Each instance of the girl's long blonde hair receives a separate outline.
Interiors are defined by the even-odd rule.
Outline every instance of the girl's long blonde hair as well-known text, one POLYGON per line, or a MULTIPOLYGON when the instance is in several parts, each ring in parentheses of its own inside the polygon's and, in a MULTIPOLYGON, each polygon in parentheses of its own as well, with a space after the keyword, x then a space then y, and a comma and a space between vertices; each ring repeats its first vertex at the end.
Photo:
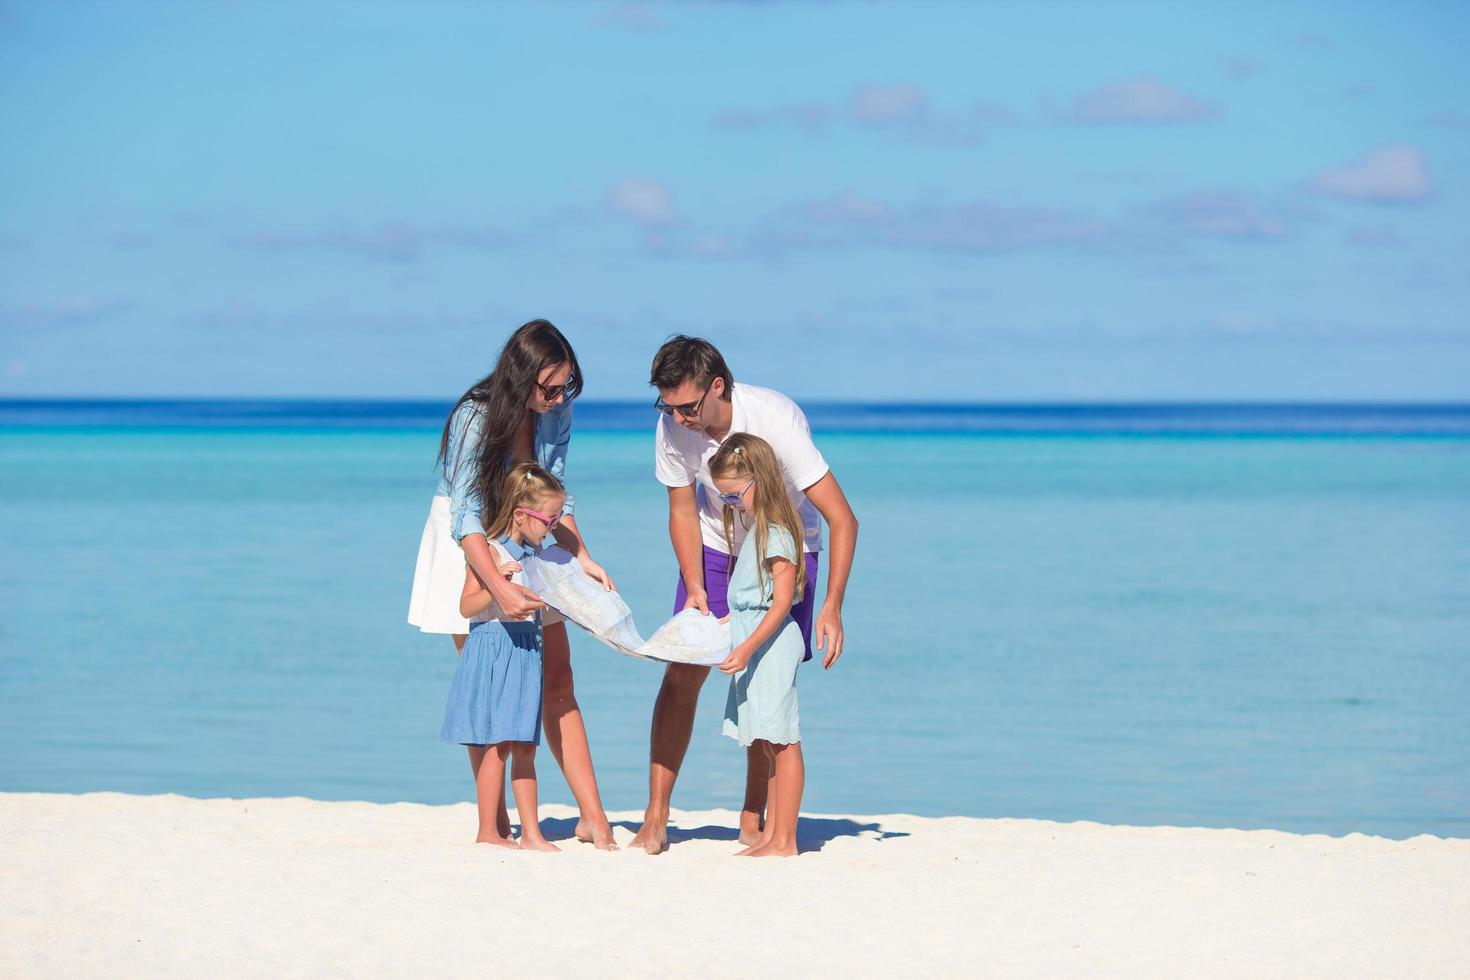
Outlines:
MULTIPOLYGON (((796 549, 794 602, 799 602, 806 585, 806 568, 803 554, 804 526, 792 504, 775 452, 765 440, 748 433, 734 433, 726 439, 709 463, 711 477, 717 479, 753 479, 756 493, 751 513, 751 537, 755 545, 759 577, 763 582, 768 578, 769 528, 773 525, 783 529, 790 535, 796 549)), ((734 553, 734 509, 727 505, 723 510, 724 533, 730 553, 734 553)))
POLYGON ((553 494, 565 494, 565 487, 556 477, 539 465, 528 462, 513 466, 504 478, 498 497, 498 507, 492 519, 484 524, 486 535, 492 540, 509 533, 516 508, 536 509, 533 504, 545 496, 553 494))

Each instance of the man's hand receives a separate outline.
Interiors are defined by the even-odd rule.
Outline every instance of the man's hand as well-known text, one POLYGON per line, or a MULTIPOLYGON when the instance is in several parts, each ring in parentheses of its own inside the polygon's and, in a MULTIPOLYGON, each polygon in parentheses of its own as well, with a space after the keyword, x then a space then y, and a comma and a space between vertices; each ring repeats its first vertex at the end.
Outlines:
POLYGON ((587 554, 584 548, 578 555, 578 563, 583 572, 603 586, 606 591, 615 591, 615 586, 610 576, 601 565, 592 560, 587 554))
POLYGON ((699 590, 690 590, 683 609, 698 609, 703 615, 710 615, 707 593, 702 589, 699 590))
POLYGON ((835 664, 842 654, 844 634, 840 609, 832 604, 824 604, 815 624, 815 646, 817 650, 826 652, 823 661, 823 669, 830 669, 835 664))
POLYGON ((719 665, 719 670, 728 675, 734 674, 746 668, 754 652, 748 643, 742 643, 731 651, 730 655, 719 665))

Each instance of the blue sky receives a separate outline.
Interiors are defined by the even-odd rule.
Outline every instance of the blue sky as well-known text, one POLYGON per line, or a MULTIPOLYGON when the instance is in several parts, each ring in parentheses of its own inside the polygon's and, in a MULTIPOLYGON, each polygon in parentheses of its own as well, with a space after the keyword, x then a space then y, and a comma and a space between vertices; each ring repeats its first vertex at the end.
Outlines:
POLYGON ((706 334, 725 350, 738 377, 808 398, 934 400, 1470 399, 1470 60, 1470 5, 1451 3, 598 3, 110 3, 0 3, 0 393, 15 395, 251 395, 451 398, 489 367, 506 333, 531 316, 551 317, 576 344, 593 398, 644 398, 650 353, 673 331, 706 334))

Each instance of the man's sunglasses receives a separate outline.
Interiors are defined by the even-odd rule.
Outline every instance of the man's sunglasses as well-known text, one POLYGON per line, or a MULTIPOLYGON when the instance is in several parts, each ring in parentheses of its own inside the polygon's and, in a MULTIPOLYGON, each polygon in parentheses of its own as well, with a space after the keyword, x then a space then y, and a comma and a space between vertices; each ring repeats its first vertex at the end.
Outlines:
POLYGON ((712 388, 712 383, 697 402, 680 405, 671 405, 663 401, 661 397, 657 398, 653 406, 656 410, 665 415, 671 415, 677 412, 685 418, 693 418, 697 416, 704 402, 707 398, 712 388))

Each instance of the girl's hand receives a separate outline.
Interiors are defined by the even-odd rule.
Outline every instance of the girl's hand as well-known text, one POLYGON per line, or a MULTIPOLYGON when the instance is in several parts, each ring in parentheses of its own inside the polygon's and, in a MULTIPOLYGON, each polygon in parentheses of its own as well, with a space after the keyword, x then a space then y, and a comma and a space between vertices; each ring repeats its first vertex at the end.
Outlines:
POLYGON ((730 655, 719 665, 719 670, 723 673, 728 675, 737 673, 746 668, 754 652, 748 645, 743 643, 731 651, 730 655))
POLYGON ((582 570, 590 577, 597 581, 608 591, 615 591, 615 586, 609 574, 597 563, 588 556, 585 549, 578 556, 578 563, 582 570))
POLYGON ((504 577, 508 579, 514 574, 523 570, 520 562, 510 561, 504 564, 497 565, 497 572, 504 577))

